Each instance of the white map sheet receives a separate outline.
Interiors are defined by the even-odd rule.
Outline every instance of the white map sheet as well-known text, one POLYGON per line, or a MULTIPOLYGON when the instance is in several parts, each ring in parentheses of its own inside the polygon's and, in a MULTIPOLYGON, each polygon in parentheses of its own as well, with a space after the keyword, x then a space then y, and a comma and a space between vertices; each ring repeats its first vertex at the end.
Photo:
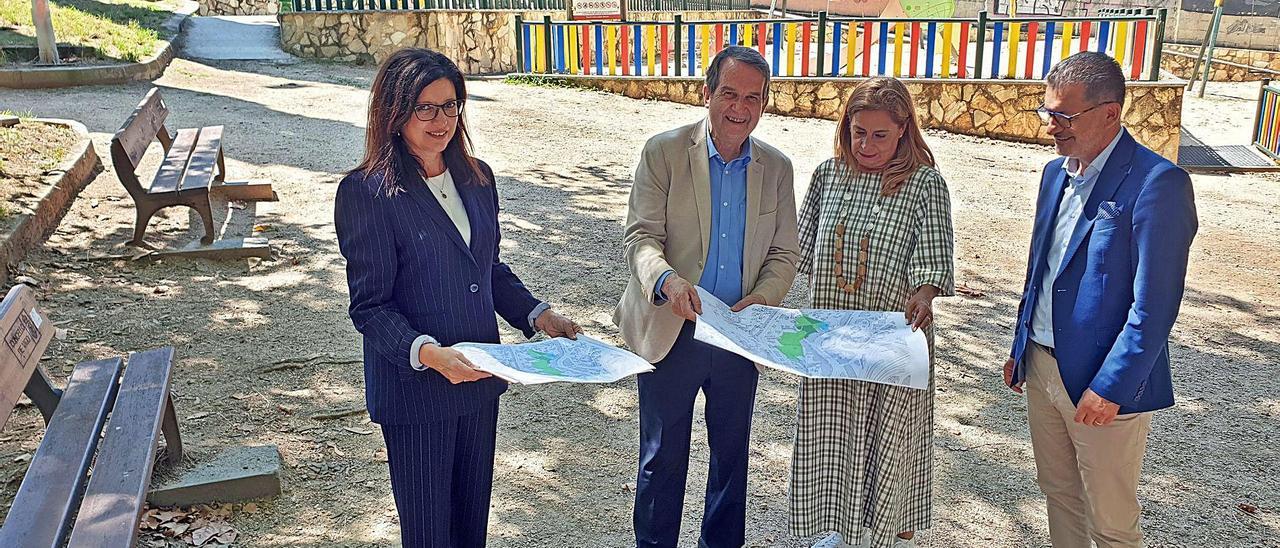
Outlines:
POLYGON ((541 342, 510 345, 502 344, 462 343, 451 346, 461 352, 479 369, 511 382, 523 384, 535 384, 561 381, 584 383, 610 383, 634 374, 652 371, 653 366, 640 357, 581 333, 576 340, 564 338, 552 338, 541 342))
POLYGON ((735 313, 723 302, 698 286, 702 307, 695 331, 695 339, 732 352, 766 366, 810 378, 830 378, 853 379, 920 389, 927 389, 930 369, 927 341, 922 331, 912 331, 901 312, 879 312, 780 308, 756 305, 735 313))

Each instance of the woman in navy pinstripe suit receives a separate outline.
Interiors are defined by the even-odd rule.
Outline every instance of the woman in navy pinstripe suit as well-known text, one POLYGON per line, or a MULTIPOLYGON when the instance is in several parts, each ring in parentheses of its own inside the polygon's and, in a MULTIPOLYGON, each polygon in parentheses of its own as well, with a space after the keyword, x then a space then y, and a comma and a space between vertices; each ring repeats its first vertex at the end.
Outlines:
POLYGON ((490 167, 473 157, 462 113, 467 95, 462 74, 448 57, 427 49, 404 49, 394 54, 380 66, 371 94, 364 159, 340 184, 335 205, 335 226, 342 255, 346 258, 351 320, 363 337, 366 397, 371 419, 381 425, 387 447, 392 488, 400 520, 404 547, 481 548, 485 543, 494 460, 498 399, 507 383, 478 370, 450 345, 460 342, 500 342, 495 313, 529 337, 539 330, 551 336, 575 337, 581 328, 534 297, 499 257, 498 199, 490 167))

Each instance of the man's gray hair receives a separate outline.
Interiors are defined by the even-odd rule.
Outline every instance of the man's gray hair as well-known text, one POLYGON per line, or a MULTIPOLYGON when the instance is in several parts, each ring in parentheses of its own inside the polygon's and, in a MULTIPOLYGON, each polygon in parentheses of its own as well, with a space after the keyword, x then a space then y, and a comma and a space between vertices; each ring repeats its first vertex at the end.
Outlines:
POLYGON ((740 46, 729 46, 722 50, 715 56, 706 70, 705 83, 710 93, 714 93, 717 89, 720 82, 721 71, 725 62, 730 59, 754 68, 764 76, 764 88, 762 92, 762 98, 767 98, 770 85, 771 68, 766 60, 756 49, 740 46))
POLYGON ((1125 99, 1125 78, 1118 62, 1106 54, 1095 52, 1081 52, 1070 56, 1054 66, 1047 76, 1046 83, 1049 88, 1059 90, 1072 85, 1083 85, 1085 93, 1085 98, 1092 103, 1116 102, 1123 107, 1125 99))

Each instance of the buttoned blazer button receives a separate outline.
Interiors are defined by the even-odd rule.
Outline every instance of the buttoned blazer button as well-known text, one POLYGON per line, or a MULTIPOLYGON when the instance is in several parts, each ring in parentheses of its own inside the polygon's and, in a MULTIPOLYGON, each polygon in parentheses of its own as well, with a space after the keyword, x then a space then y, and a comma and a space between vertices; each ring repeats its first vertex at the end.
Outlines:
POLYGON ((478 293, 479 288, 478 284, 472 283, 469 288, 470 292, 474 293, 478 293))

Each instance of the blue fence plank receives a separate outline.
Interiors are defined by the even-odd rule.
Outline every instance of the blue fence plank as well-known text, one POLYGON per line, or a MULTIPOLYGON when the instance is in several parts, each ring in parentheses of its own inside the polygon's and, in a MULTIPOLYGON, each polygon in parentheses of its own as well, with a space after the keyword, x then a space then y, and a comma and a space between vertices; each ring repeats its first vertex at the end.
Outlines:
POLYGON ((633 43, 635 68, 634 75, 642 75, 643 59, 643 39, 640 25, 633 25, 633 43))
MULTIPOLYGON (((993 35, 990 78, 994 79, 999 77, 1000 61, 1003 42, 1003 31, 1004 27, 1003 22, 997 21, 993 24, 993 35)), ((1015 55, 1016 51, 1009 54, 1015 55)))
POLYGON ((563 54, 564 50, 565 37, 564 32, 565 27, 562 25, 556 25, 556 31, 553 36, 553 56, 555 63, 555 72, 560 73, 565 73, 565 59, 563 54))
POLYGON ((697 63, 696 50, 696 34, 695 29, 696 25, 690 24, 688 28, 687 38, 688 66, 687 76, 694 76, 697 63))
MULTIPOLYGON (((833 23, 832 61, 831 64, 830 76, 835 77, 839 75, 840 61, 840 49, 842 30, 842 23, 837 21, 833 23)), ((850 35, 850 44, 851 44, 857 33, 850 35)), ((852 57, 849 61, 852 62, 852 57)))
POLYGON ((888 22, 880 22, 880 35, 878 57, 878 75, 882 76, 886 75, 887 53, 888 41, 888 30, 889 26, 888 22))
MULTIPOLYGON (((1045 46, 1043 56, 1043 64, 1041 74, 1041 78, 1045 78, 1052 64, 1053 54, 1053 48, 1055 28, 1055 22, 1051 21, 1046 23, 1045 34, 1045 46)), ((1064 36, 1065 41, 1070 39, 1064 36)))
POLYGON ((523 45, 524 61, 524 66, 527 72, 535 72, 534 70, 531 41, 531 30, 530 26, 526 24, 522 24, 521 31, 523 45))
POLYGON ((1110 22, 1103 21, 1099 23, 1098 40, 1096 51, 1100 53, 1106 53, 1109 45, 1109 38, 1110 22))
MULTIPOLYGON (((927 78, 933 78, 934 59, 935 51, 935 43, 937 35, 937 23, 932 21, 928 23, 927 30, 928 34, 926 40, 926 59, 925 72, 927 78)), ((948 48, 949 44, 943 46, 948 48)))
POLYGON ((604 28, 599 25, 594 25, 595 37, 595 59, 596 75, 604 75, 603 61, 604 55, 603 35, 604 33, 604 28))
POLYGON ((783 40, 783 29, 781 23, 774 23, 773 27, 774 35, 773 47, 772 54, 773 52, 772 75, 775 76, 780 76, 781 58, 781 44, 783 40))

